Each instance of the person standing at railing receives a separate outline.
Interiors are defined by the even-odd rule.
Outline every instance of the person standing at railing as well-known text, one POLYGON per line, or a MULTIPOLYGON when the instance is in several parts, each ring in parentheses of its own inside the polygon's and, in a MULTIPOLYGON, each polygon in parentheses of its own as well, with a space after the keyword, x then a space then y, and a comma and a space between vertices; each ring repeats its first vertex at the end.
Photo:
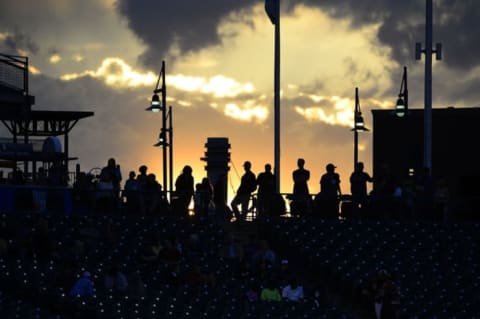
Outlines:
POLYGON ((260 173, 257 178, 258 191, 257 192, 257 213, 259 216, 266 213, 270 213, 272 202, 274 198, 276 181, 275 180, 275 176, 272 172, 272 168, 270 164, 266 163, 265 166, 265 171, 260 173))
POLYGON ((339 208, 339 201, 342 195, 340 185, 340 178, 339 174, 335 172, 335 167, 332 163, 326 164, 326 173, 323 174, 320 181, 320 185, 321 189, 320 194, 320 209, 322 214, 326 217, 334 218, 338 218, 339 208))
POLYGON ((175 187, 176 205, 174 205, 174 212, 181 215, 188 216, 190 203, 194 194, 194 179, 192 173, 192 169, 190 165, 186 165, 183 169, 181 174, 177 178, 175 182, 175 187))
POLYGON ((310 202, 310 195, 309 191, 308 182, 310 178, 310 171, 305 168, 305 161, 302 157, 297 160, 297 169, 293 171, 292 176, 294 184, 293 186, 293 190, 291 206, 291 215, 305 215, 309 206, 310 202))
POLYGON ((367 182, 373 183, 373 178, 369 174, 364 171, 364 166, 363 162, 356 163, 354 172, 351 174, 350 179, 351 190, 353 209, 354 216, 358 217, 358 212, 364 211, 367 204, 368 197, 367 188, 367 182))
POLYGON ((231 207, 234 215, 237 221, 239 221, 246 218, 249 203, 251 195, 257 188, 257 183, 255 174, 251 170, 251 162, 245 160, 244 165, 245 174, 241 177, 241 182, 235 196, 231 202, 231 207), (241 205, 241 211, 237 208, 241 205))

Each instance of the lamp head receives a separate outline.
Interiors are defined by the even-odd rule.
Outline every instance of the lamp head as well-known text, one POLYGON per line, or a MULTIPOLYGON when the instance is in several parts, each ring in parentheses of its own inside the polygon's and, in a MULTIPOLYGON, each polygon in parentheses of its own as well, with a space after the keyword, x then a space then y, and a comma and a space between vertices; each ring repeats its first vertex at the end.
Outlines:
POLYGON ((368 131, 368 130, 365 126, 364 120, 362 115, 361 112, 357 112, 355 115, 355 119, 353 131, 368 131))
POLYGON ((163 146, 168 146, 167 140, 166 139, 166 135, 164 130, 162 130, 159 135, 159 138, 157 143, 152 146, 158 147, 163 146))
POLYGON ((148 111, 156 112, 160 112, 162 110, 162 106, 160 102, 160 98, 159 98, 158 94, 155 93, 152 97, 151 104, 151 106, 145 109, 148 111))
POLYGON ((397 117, 404 117, 406 112, 406 109, 404 100, 400 97, 399 97, 397 101, 395 109, 395 113, 397 117))

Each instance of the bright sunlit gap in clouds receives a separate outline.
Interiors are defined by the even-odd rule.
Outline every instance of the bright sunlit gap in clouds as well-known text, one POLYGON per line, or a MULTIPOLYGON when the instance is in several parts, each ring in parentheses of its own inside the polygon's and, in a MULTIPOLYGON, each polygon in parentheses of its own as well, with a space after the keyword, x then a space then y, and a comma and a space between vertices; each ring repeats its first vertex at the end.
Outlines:
POLYGON ((214 76, 208 79, 204 77, 196 76, 187 76, 180 74, 178 75, 173 75, 167 76, 168 85, 171 85, 181 90, 189 92, 193 92, 197 91, 202 93, 211 94, 215 97, 234 97, 244 93, 253 93, 254 88, 252 83, 240 83, 234 79, 221 75, 214 76))
POLYGON ((255 101, 251 100, 246 102, 247 108, 240 108, 237 104, 233 103, 228 103, 225 108, 224 112, 226 116, 243 121, 250 121, 255 120, 255 122, 260 123, 266 120, 268 116, 268 107, 255 105, 255 101))
POLYGON ((69 81, 88 76, 103 79, 106 84, 115 88, 135 87, 142 86, 151 86, 156 82, 157 76, 152 72, 148 72, 143 74, 133 70, 133 68, 120 58, 105 58, 100 66, 96 71, 89 70, 79 73, 71 73, 62 75, 60 80, 69 81))
MULTIPOLYGON (((103 60, 100 66, 97 70, 88 70, 78 73, 70 73, 62 75, 60 78, 65 81, 71 81, 82 77, 89 76, 103 80, 106 84, 114 88, 120 88, 144 86, 149 87, 154 86, 159 76, 150 71, 143 73, 135 70, 121 58, 114 58, 110 57, 103 60)), ((235 97, 241 94, 250 94, 254 92, 254 86, 251 82, 242 83, 222 75, 218 75, 208 78, 200 76, 187 76, 180 73, 175 75, 166 75, 166 80, 167 86, 172 86, 180 90, 188 92, 197 92, 206 94, 210 94, 214 97, 222 98, 225 97, 235 97)), ((61 58, 57 55, 53 55, 50 59, 51 63, 57 63, 61 58)), ((80 62, 81 57, 77 57, 80 62)))
POLYGON ((49 61, 50 63, 55 64, 61 61, 62 57, 58 54, 54 54, 50 56, 49 61))

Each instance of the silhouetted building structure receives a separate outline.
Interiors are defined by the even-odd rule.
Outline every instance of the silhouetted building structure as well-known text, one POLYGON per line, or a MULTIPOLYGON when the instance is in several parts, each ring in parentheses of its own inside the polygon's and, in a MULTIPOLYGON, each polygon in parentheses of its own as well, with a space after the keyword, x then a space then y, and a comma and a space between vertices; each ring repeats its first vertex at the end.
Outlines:
MULTIPOLYGON (((32 106, 35 102, 35 98, 29 94, 28 77, 29 73, 28 64, 28 57, 0 54, 0 120, 12 136, 2 138, 0 145, 0 167, 7 168, 12 170, 11 184, 33 184, 45 186, 45 181, 48 186, 67 186, 69 161, 76 160, 69 155, 69 134, 79 120, 88 117, 93 116, 94 112, 32 110, 32 106), (58 137, 63 136, 63 151, 62 143, 58 137)), ((19 191, 12 187, 2 187, 0 195, 1 199, 15 197, 19 191)), ((3 199, 1 208, 8 212, 19 208, 13 203, 6 204, 3 199)), ((17 202, 24 204, 24 200, 20 198, 17 202)), ((29 190, 32 194, 39 191, 29 190)))
MULTIPOLYGON (((230 145, 227 138, 221 137, 209 137, 205 146, 208 149, 205 153, 205 157, 202 157, 201 160, 207 162, 205 169, 207 172, 207 176, 210 181, 211 185, 223 185, 224 190, 223 191, 225 203, 227 202, 227 196, 228 174, 229 168, 228 164, 230 161, 230 145), (219 181, 219 179, 223 179, 223 181, 219 181)), ((220 190, 216 190, 217 192, 220 190)))
MULTIPOLYGON (((442 179, 446 181, 451 195, 455 200, 457 205, 471 205, 476 198, 480 198, 480 185, 478 181, 480 177, 480 154, 474 150, 476 137, 478 135, 477 126, 480 121, 480 108, 459 108, 449 107, 440 109, 433 109, 432 116, 432 168, 431 173, 434 181, 442 179)), ((401 182, 407 179, 421 176, 424 172, 423 153, 424 149, 423 140, 424 128, 423 109, 410 109, 405 117, 397 117, 393 110, 372 110, 373 118, 373 164, 374 190, 378 185, 378 181, 382 179, 382 175, 387 168, 395 182, 401 182)))
POLYGON ((23 173, 31 172, 34 178, 37 174, 37 163, 62 167, 66 178, 68 171, 68 162, 77 158, 69 158, 69 133, 80 119, 93 116, 94 112, 32 110, 32 106, 35 102, 35 97, 28 94, 28 57, 23 57, 0 54, 0 120, 11 134, 11 143, 1 143, 0 158, 7 167, 16 169, 18 164, 23 162, 23 173), (35 151, 32 142, 36 138, 45 138, 42 149, 35 151), (63 152, 59 141, 57 136, 63 136, 63 152))

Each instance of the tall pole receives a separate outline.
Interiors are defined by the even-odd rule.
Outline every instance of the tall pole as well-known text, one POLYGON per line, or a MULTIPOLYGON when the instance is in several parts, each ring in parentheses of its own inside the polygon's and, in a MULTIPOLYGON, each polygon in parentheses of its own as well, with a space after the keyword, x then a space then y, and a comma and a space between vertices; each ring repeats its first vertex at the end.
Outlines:
POLYGON ((355 103, 354 122, 354 130, 353 128, 354 134, 354 165, 353 169, 355 170, 356 167, 358 162, 358 131, 357 127, 358 123, 357 124, 359 110, 358 109, 359 102, 358 91, 358 87, 356 87, 355 90, 355 103))
POLYGON ((275 96, 274 108, 275 126, 275 140, 274 142, 275 154, 274 173, 276 177, 276 192, 280 194, 280 0, 278 0, 278 5, 276 6, 277 12, 277 22, 275 25, 275 68, 274 72, 275 80, 274 86, 275 96))
POLYGON ((436 60, 441 60, 442 56, 442 45, 438 42, 435 49, 432 48, 433 42, 433 7, 432 0, 426 0, 426 14, 425 37, 425 49, 422 50, 422 46, 421 43, 416 43, 415 54, 416 60, 420 60, 422 52, 425 54, 425 58, 424 109, 424 167, 431 175, 432 171, 432 56, 434 52, 436 55, 436 60))
MULTIPOLYGON (((161 133, 166 140, 166 126, 167 122, 166 111, 167 107, 166 106, 166 96, 165 73, 165 61, 162 61, 162 91, 161 89, 162 97, 162 103, 161 107, 162 111, 162 120, 161 133)), ((167 155, 166 142, 162 148, 162 153, 163 175, 163 188, 165 193, 167 197, 169 193, 167 182, 167 155)))
POLYGON ((404 103, 405 113, 409 112, 408 111, 409 103, 408 91, 407 74, 407 68, 408 67, 404 66, 403 79, 404 84, 403 91, 404 103))
POLYGON ((425 102, 424 111, 424 168, 431 172, 432 164, 432 43, 433 33, 432 10, 433 12, 432 4, 432 0, 426 0, 426 15, 425 38, 425 79, 424 104, 425 102))
POLYGON ((172 108, 173 107, 169 106, 168 114, 169 124, 169 131, 168 129, 169 135, 168 141, 169 153, 169 190, 173 192, 173 125, 172 112, 172 108))
POLYGON ((280 194, 280 0, 265 0, 265 6, 266 12, 275 28, 274 61, 274 173, 276 180, 276 192, 280 194))

